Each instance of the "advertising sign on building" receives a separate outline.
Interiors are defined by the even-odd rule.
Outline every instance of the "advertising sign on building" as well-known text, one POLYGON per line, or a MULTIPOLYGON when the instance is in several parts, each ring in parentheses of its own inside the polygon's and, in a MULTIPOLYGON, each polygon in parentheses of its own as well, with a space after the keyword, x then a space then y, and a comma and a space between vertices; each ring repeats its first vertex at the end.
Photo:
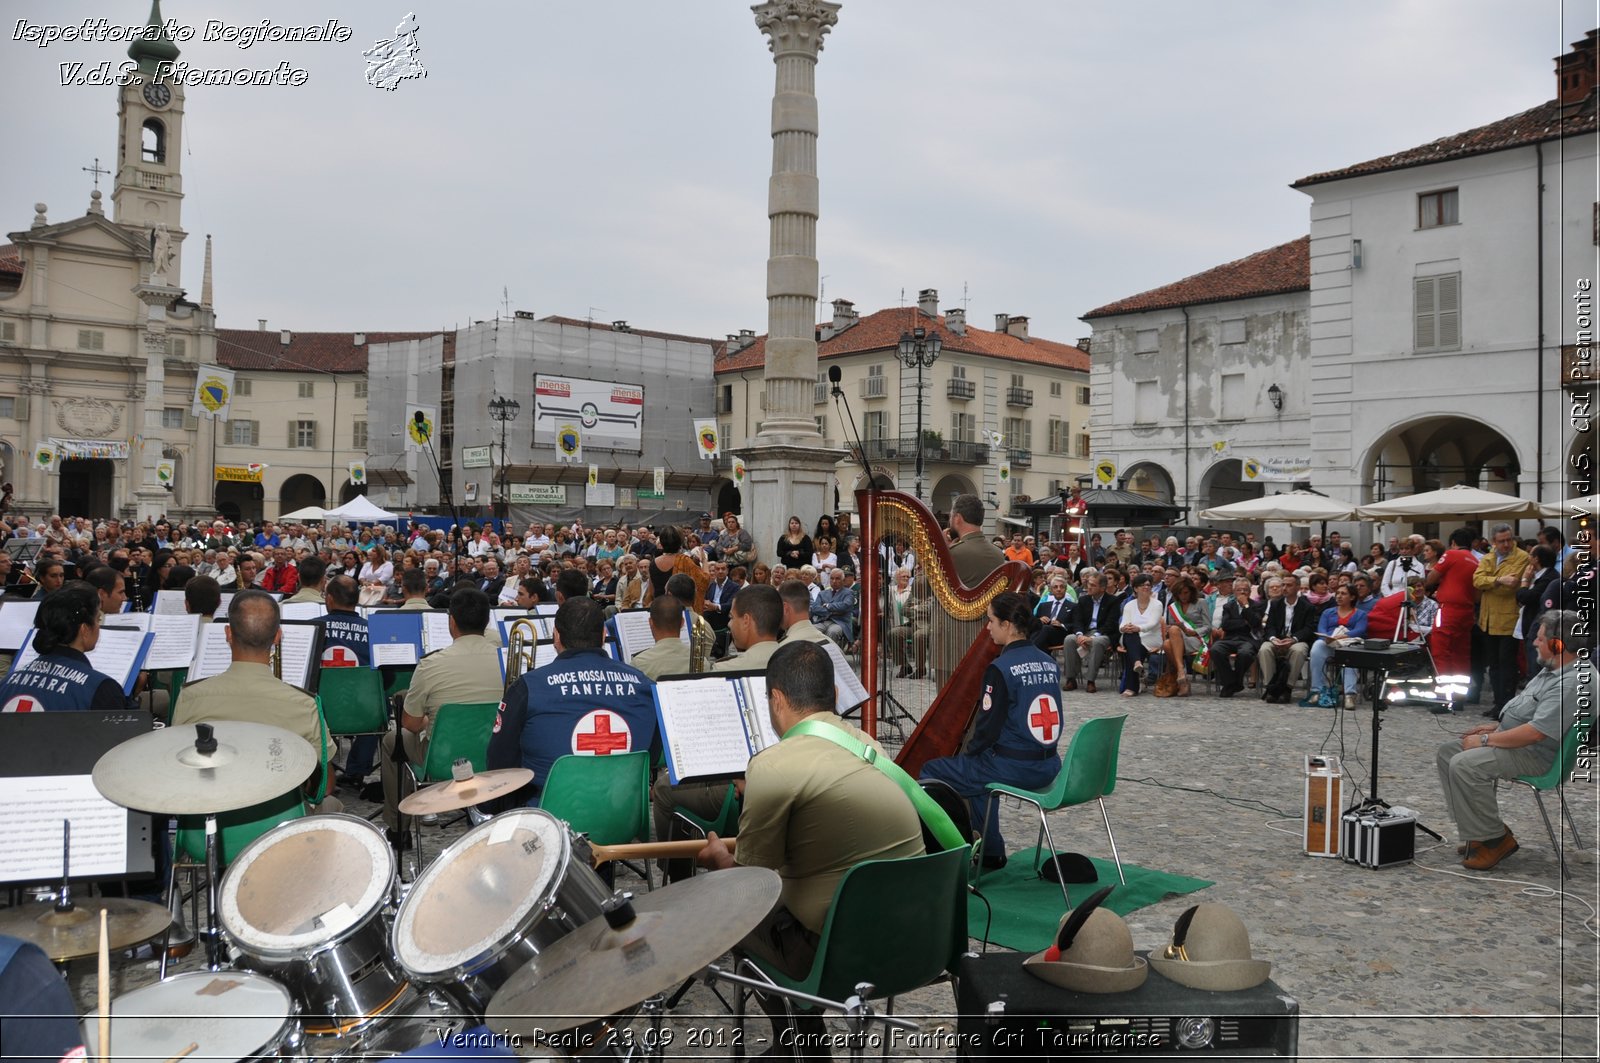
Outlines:
POLYGON ((583 444, 587 447, 642 452, 643 387, 603 381, 593 381, 539 374, 535 377, 534 412, 534 444, 554 446, 563 427, 575 427, 580 431, 583 444))
POLYGON ((567 502, 567 489, 565 485, 523 484, 510 484, 509 489, 511 503, 525 505, 566 506, 567 502))

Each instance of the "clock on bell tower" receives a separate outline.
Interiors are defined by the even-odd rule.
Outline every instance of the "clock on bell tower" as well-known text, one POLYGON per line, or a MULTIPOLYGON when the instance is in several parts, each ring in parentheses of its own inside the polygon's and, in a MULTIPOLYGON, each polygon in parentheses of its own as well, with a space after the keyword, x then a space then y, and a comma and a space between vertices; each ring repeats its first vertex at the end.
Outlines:
MULTIPOLYGON (((175 61, 180 52, 166 32, 158 0, 153 0, 148 25, 155 28, 150 39, 136 40, 127 51, 138 67, 119 89, 119 141, 114 188, 111 195, 115 222, 150 229, 160 222, 166 226, 175 247, 181 249, 182 152, 184 89, 178 82, 160 79, 161 64, 175 61)), ((174 260, 174 277, 180 275, 174 260)))

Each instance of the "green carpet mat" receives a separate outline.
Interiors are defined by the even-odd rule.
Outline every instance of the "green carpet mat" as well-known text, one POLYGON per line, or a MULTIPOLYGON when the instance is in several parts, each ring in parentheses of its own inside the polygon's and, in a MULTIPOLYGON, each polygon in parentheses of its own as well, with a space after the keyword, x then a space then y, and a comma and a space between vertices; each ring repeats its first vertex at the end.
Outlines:
MULTIPOLYGON (((1036 877, 1032 869, 1036 850, 1031 848, 1011 853, 1005 868, 984 873, 977 886, 989 903, 969 895, 968 926, 972 938, 982 940, 987 923, 989 943, 1030 953, 1048 946, 1065 911, 1059 884, 1036 877), (989 920, 990 906, 993 910, 992 924, 989 920)), ((1214 884, 1210 881, 1150 870, 1123 861, 1122 868, 1128 884, 1119 883, 1115 863, 1091 857, 1099 878, 1095 883, 1068 884, 1068 894, 1076 906, 1106 884, 1116 886, 1103 906, 1123 915, 1166 898, 1191 893, 1214 884)))

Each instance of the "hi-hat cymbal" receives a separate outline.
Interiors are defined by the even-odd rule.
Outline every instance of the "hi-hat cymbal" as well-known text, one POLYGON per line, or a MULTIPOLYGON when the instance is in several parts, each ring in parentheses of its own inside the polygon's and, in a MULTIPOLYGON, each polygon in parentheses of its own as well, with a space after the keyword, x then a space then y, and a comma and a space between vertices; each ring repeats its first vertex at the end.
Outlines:
POLYGON ((109 948, 113 951, 131 948, 159 936, 172 920, 166 906, 138 900, 117 898, 87 898, 79 901, 70 912, 57 912, 50 903, 32 903, 0 911, 0 933, 23 939, 38 945, 55 962, 95 955, 99 946, 99 912, 103 907, 107 912, 109 948))
POLYGON ((455 811, 477 805, 511 793, 530 782, 534 773, 527 768, 510 768, 478 773, 466 780, 441 782, 410 794, 398 804, 398 811, 404 815, 417 816, 455 811))
POLYGON ((113 803, 142 811, 175 814, 212 814, 247 808, 297 789, 317 767, 318 757, 308 741, 289 731, 260 723, 220 720, 213 723, 163 728, 122 742, 103 755, 93 769, 93 782, 99 792, 113 803), (197 750, 198 729, 210 727, 218 747, 208 754, 197 750))
POLYGON ((633 899, 636 921, 622 930, 613 930, 605 918, 596 918, 553 944, 511 977, 493 997, 485 1017, 491 1028, 530 1036, 573 1029, 622 1012, 659 993, 673 988, 718 958, 751 931, 770 912, 781 891, 781 878, 768 868, 740 867, 688 879, 633 899))

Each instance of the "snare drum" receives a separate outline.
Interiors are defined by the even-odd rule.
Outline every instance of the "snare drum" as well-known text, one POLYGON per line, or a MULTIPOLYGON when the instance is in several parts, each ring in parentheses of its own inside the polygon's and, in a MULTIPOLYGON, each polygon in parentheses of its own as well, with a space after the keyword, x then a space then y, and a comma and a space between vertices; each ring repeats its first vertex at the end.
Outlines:
MULTIPOLYGON (((148 1061, 169 1059, 195 1043, 191 1058, 207 1060, 285 1060, 298 1057, 299 1032, 294 1003, 287 989, 268 977, 243 971, 189 972, 134 990, 111 1001, 111 1042, 115 1060, 148 1061)), ((98 1023, 92 1013, 83 1022, 88 1058, 98 1058, 98 1023)))
POLYGON ((393 933, 394 954, 403 970, 416 982, 435 986, 470 1013, 481 1017, 496 989, 540 951, 599 914, 612 893, 587 862, 587 845, 571 837, 565 824, 544 810, 524 808, 506 812, 474 828, 447 849, 416 880, 396 916, 393 933))
POLYGON ((218 921, 239 954, 240 966, 272 975, 284 983, 299 1002, 307 1034, 340 1033, 361 1028, 381 1015, 400 997, 407 984, 390 960, 383 911, 391 896, 395 877, 395 856, 381 832, 364 820, 349 815, 323 815, 282 823, 248 845, 230 865, 221 883, 218 921))

